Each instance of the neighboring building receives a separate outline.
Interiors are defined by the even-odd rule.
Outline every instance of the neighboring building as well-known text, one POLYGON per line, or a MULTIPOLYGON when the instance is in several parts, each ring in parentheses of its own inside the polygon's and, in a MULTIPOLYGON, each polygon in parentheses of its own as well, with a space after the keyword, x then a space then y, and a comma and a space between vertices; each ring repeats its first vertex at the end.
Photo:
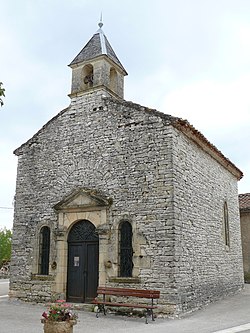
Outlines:
POLYGON ((246 193, 244 194, 240 194, 239 197, 240 215, 241 231, 242 243, 243 259, 244 275, 245 281, 249 283, 250 281, 250 193, 246 193))
POLYGON ((103 32, 101 27, 70 65, 72 72, 71 104, 48 122, 32 138, 15 150, 18 160, 13 237, 13 247, 10 286, 10 296, 30 301, 46 301, 52 298, 61 297, 73 302, 90 302, 95 297, 97 285, 106 285, 156 289, 161 290, 160 311, 177 315, 182 312, 194 310, 204 304, 237 291, 243 287, 243 274, 237 182, 242 176, 241 171, 187 121, 123 100, 123 82, 126 71, 115 54, 103 32))

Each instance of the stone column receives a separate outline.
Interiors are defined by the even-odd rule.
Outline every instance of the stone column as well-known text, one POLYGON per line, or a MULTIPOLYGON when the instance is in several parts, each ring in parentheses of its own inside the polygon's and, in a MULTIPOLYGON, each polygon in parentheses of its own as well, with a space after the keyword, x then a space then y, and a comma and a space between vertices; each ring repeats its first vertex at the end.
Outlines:
POLYGON ((99 236, 99 285, 104 285, 106 284, 107 276, 107 270, 106 272, 107 265, 110 261, 110 265, 112 265, 112 264, 109 257, 108 259, 108 245, 110 237, 110 226, 107 224, 102 224, 96 229, 99 236))
POLYGON ((67 273, 67 253, 68 249, 67 238, 67 228, 59 225, 59 226, 55 232, 55 241, 56 245, 57 261, 58 262, 54 263, 56 271, 55 282, 53 293, 58 295, 59 296, 64 299, 66 298, 67 273))

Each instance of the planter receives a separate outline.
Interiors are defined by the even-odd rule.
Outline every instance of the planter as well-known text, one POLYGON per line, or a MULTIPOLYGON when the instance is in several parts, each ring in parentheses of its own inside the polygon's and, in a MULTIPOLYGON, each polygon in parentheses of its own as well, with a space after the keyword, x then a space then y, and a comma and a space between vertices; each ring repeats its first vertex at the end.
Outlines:
POLYGON ((44 323, 44 333, 73 333, 73 326, 78 322, 75 320, 64 321, 58 322, 54 321, 44 320, 42 318, 41 322, 44 323))

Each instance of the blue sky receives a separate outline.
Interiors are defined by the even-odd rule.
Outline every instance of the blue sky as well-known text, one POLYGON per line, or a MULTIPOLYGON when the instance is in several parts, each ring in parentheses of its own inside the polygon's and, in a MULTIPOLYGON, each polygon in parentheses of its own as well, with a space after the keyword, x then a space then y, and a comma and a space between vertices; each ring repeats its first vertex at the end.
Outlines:
MULTIPOLYGON (((0 110, 0 207, 12 208, 14 199, 17 158, 13 154, 13 150, 27 140, 51 118, 70 103, 69 97, 71 80, 71 71, 68 65, 96 31, 101 11, 103 15, 103 29, 117 55, 129 74, 125 81, 125 99, 186 119, 238 167, 243 171, 244 177, 239 183, 239 193, 250 192, 250 156, 249 152, 250 132, 250 5, 250 0, 128 0, 124 1, 114 0, 10 0, 6 1, 0 0, 0 79, 4 84, 6 91, 5 105, 0 110)), ((13 209, 0 209, 0 229, 4 226, 11 228, 13 209)))

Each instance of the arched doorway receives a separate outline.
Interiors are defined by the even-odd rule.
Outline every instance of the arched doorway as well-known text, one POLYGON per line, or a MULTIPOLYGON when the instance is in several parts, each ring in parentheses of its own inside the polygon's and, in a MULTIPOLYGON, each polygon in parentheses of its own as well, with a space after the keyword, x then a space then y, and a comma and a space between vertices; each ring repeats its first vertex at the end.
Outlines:
POLYGON ((81 220, 74 225, 70 231, 68 237, 68 263, 67 286, 67 300, 71 302, 86 303, 90 302, 95 298, 98 284, 99 258, 99 238, 94 225, 89 220, 81 220))

